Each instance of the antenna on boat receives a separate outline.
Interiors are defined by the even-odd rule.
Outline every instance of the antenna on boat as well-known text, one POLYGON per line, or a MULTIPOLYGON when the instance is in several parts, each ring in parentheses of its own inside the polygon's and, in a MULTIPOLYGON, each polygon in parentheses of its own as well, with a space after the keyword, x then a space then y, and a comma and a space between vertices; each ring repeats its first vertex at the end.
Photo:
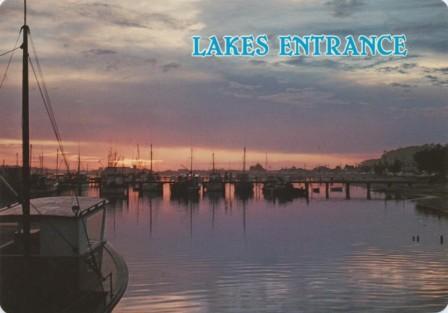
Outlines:
POLYGON ((22 163, 22 199, 23 221, 24 253, 29 256, 30 252, 30 152, 29 123, 29 72, 28 59, 29 61, 28 44, 29 27, 27 24, 27 0, 24 0, 24 25, 22 26, 23 38, 23 43, 21 47, 23 51, 23 61, 22 84, 22 163))

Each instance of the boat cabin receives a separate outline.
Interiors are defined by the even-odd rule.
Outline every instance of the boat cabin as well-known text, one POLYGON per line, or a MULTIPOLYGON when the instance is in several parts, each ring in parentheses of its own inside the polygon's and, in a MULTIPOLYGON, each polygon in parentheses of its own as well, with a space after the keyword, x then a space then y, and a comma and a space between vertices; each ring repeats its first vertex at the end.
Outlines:
POLYGON ((82 197, 53 197, 31 199, 30 212, 31 231, 29 236, 30 250, 25 252, 24 237, 22 229, 23 216, 21 204, 15 204, 0 210, 0 279, 0 304, 8 313, 29 312, 29 308, 33 308, 33 312, 39 313, 76 312, 109 312, 122 296, 127 285, 127 267, 123 260, 107 243, 104 237, 106 201, 98 198, 82 197), (25 301, 28 306, 28 311, 22 307, 25 301))
MULTIPOLYGON (((106 200, 96 198, 84 197, 49 197, 32 199, 30 208, 31 230, 31 255, 54 257, 65 257, 81 255, 93 250, 104 242, 105 210, 106 200)), ((2 235, 0 235, 0 249, 3 254, 21 254, 23 249, 21 229, 22 218, 22 207, 19 203, 0 210, 0 226, 2 226, 2 235)))

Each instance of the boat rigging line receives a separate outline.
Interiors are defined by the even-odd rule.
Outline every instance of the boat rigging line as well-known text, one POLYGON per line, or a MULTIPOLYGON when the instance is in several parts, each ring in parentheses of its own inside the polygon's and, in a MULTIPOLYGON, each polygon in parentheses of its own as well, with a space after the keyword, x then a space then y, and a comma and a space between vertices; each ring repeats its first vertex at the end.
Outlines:
POLYGON ((60 132, 54 112, 52 104, 48 91, 40 64, 39 60, 32 36, 30 36, 30 40, 37 68, 37 73, 32 58, 29 58, 30 64, 41 96, 43 101, 44 106, 50 120, 53 131, 56 138, 58 142, 59 148, 68 172, 70 171, 70 167, 67 159, 63 144, 62 139, 60 132))
MULTIPOLYGON (((35 65, 32 58, 28 57, 31 68, 40 94, 47 114, 49 118, 53 132, 56 138, 67 172, 70 173, 70 166, 65 152, 61 134, 55 116, 52 104, 45 81, 43 73, 33 39, 30 32, 30 37, 29 35, 32 50, 34 57, 35 65)), ((75 191, 73 194, 78 208, 79 206, 79 200, 77 195, 75 191)))
POLYGON ((0 53, 0 57, 3 56, 8 55, 6 54, 12 53, 17 50, 20 49, 20 45, 19 47, 16 47, 12 49, 1 54, 0 53))
POLYGON ((10 67, 11 63, 17 49, 18 50, 21 46, 19 45, 18 47, 18 44, 22 30, 21 28, 20 30, 17 38, 13 49, 0 55, 1 56, 8 55, 6 54, 10 53, 10 56, 1 81, 0 82, 0 89, 2 88, 4 83, 6 80, 8 71, 10 67))
MULTIPOLYGON (((76 251, 76 248, 53 223, 49 222, 50 227, 56 232, 56 234, 60 236, 70 248, 74 251, 76 251)), ((19 201, 20 197, 18 193, 8 182, 0 172, 0 180, 9 190, 19 201)), ((31 207, 40 215, 42 215, 42 213, 34 204, 30 203, 31 207)), ((3 209, 4 210, 5 210, 9 209, 10 205, 3 209)))

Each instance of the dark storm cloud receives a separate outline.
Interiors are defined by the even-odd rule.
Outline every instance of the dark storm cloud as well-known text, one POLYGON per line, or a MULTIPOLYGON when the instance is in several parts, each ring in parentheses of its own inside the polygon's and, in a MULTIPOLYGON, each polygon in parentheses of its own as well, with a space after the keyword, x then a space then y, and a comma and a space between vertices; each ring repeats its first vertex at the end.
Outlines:
POLYGON ((391 83, 390 86, 396 88, 402 88, 406 89, 416 87, 415 85, 406 84, 402 83, 398 83, 394 82, 395 83, 391 83))
POLYGON ((163 72, 169 72, 169 71, 177 69, 181 67, 182 66, 178 63, 174 62, 172 62, 162 65, 162 68, 163 72))
POLYGON ((104 55, 112 55, 117 53, 116 51, 108 49, 90 49, 82 52, 86 55, 95 55, 99 56, 104 55))
POLYGON ((404 63, 397 66, 388 66, 377 68, 378 73, 379 72, 392 73, 397 73, 404 74, 408 73, 414 69, 418 67, 419 66, 415 63, 404 63))
POLYGON ((103 2, 94 2, 96 3, 84 4, 79 4, 76 8, 77 12, 82 16, 97 19, 114 24, 118 26, 141 28, 153 28, 153 24, 161 24, 170 28, 179 29, 188 26, 191 22, 177 19, 167 14, 148 12, 141 12, 128 8, 132 6, 126 6, 119 4, 114 4, 103 2))
POLYGON ((435 86, 448 86, 448 79, 446 78, 442 78, 438 76, 430 75, 426 75, 425 77, 429 82, 435 86))

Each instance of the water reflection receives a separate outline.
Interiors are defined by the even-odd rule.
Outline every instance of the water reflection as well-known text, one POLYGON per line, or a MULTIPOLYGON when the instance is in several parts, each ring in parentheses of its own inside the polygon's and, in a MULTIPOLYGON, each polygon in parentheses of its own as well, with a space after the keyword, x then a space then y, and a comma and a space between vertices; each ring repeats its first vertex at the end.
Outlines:
POLYGON ((345 200, 345 192, 333 191, 327 201, 324 187, 310 193, 309 199, 301 197, 286 201, 265 199, 256 185, 252 196, 242 198, 235 195, 232 186, 226 186, 225 196, 201 192, 194 198, 172 197, 167 190, 159 196, 129 192, 128 198, 112 200, 108 212, 108 232, 113 244, 124 254, 130 268, 130 285, 126 294, 114 313, 137 312, 307 312, 311 313, 330 312, 439 312, 448 302, 448 251, 446 245, 441 245, 439 239, 442 234, 446 236, 448 223, 446 219, 418 213, 413 202, 396 200, 390 201, 387 197, 372 192, 370 201, 366 199, 366 189, 352 187, 350 200, 345 200), (411 241, 417 234, 421 242, 411 241))

